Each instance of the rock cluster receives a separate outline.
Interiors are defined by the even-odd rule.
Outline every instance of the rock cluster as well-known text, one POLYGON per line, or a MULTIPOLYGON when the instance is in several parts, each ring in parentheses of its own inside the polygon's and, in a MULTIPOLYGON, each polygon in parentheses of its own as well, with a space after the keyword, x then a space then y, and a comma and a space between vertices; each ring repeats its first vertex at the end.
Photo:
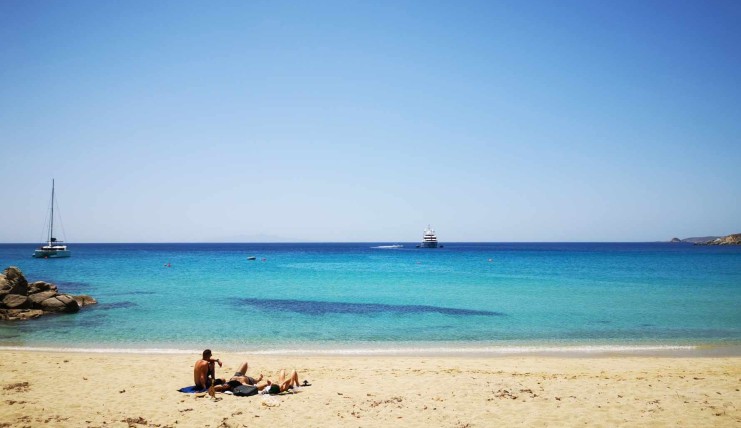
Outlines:
POLYGON ((59 293, 56 285, 43 281, 39 281, 29 284, 19 268, 11 266, 4 270, 0 277, 0 320, 21 320, 32 319, 48 313, 74 313, 84 306, 97 303, 92 297, 86 295, 74 296, 67 294, 59 293))
POLYGON ((705 242, 694 244, 697 245, 741 245, 741 233, 733 234, 722 237, 705 242))

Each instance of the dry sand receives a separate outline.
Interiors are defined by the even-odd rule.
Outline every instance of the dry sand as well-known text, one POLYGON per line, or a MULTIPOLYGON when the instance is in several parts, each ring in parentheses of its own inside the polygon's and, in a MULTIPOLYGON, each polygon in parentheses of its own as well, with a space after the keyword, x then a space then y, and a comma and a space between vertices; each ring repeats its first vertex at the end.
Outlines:
POLYGON ((225 363, 216 375, 227 377, 246 359, 250 362, 250 373, 272 373, 283 367, 296 370, 313 384, 294 394, 275 396, 270 403, 261 396, 243 397, 217 394, 217 398, 178 393, 176 389, 192 384, 192 366, 199 355, 97 354, 17 351, 1 350, 0 355, 0 426, 72 426, 76 427, 127 426, 137 427, 358 426, 488 427, 493 426, 741 426, 741 358, 668 358, 646 357, 567 358, 545 357, 343 357, 257 356, 213 353, 225 363))

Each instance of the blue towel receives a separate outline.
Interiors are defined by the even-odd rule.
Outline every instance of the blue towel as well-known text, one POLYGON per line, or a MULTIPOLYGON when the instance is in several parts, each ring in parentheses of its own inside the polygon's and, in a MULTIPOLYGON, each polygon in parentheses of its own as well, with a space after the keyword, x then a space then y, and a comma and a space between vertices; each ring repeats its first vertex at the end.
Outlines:
POLYGON ((209 389, 200 389, 196 386, 194 385, 192 386, 184 387, 178 390, 179 392, 186 393, 194 393, 205 392, 209 389))

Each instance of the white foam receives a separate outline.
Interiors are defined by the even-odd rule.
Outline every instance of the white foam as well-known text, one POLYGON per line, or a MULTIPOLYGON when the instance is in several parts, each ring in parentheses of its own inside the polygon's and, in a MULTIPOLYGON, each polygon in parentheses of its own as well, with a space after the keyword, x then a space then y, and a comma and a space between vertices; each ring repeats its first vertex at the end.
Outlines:
MULTIPOLYGON (((373 356, 414 356, 418 355, 433 356, 437 355, 486 356, 531 355, 576 355, 591 356, 609 354, 654 354, 698 351, 702 347, 693 345, 605 345, 541 346, 451 346, 436 347, 415 346, 399 347, 381 347, 377 348, 365 347, 330 348, 272 349, 257 349, 257 346, 239 350, 224 348, 222 352, 242 353, 254 355, 306 355, 373 356)), ((201 349, 147 348, 89 348, 0 346, 0 350, 19 351, 126 354, 199 354, 201 349)))
POLYGON ((88 353, 103 353, 126 354, 186 354, 201 353, 203 350, 166 349, 168 348, 85 348, 63 347, 33 347, 11 346, 0 346, 0 350, 11 351, 55 352, 88 353))
POLYGON ((371 348, 308 349, 292 350, 287 349, 279 350, 257 350, 249 353, 261 355, 449 355, 453 354, 464 355, 531 355, 554 354, 574 354, 645 353, 683 351, 690 351, 697 350, 698 346, 686 345, 648 345, 644 346, 618 345, 598 345, 594 346, 510 346, 432 347, 371 348))

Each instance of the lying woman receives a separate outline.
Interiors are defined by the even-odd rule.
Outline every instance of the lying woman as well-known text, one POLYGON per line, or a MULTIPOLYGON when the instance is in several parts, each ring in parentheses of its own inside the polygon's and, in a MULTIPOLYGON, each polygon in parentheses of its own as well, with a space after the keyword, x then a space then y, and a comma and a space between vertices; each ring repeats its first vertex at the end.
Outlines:
POLYGON ((275 383, 268 379, 262 382, 258 382, 256 385, 259 391, 264 394, 278 394, 300 386, 297 372, 293 370, 290 377, 286 378, 286 370, 282 368, 278 377, 279 379, 277 383, 275 383))

